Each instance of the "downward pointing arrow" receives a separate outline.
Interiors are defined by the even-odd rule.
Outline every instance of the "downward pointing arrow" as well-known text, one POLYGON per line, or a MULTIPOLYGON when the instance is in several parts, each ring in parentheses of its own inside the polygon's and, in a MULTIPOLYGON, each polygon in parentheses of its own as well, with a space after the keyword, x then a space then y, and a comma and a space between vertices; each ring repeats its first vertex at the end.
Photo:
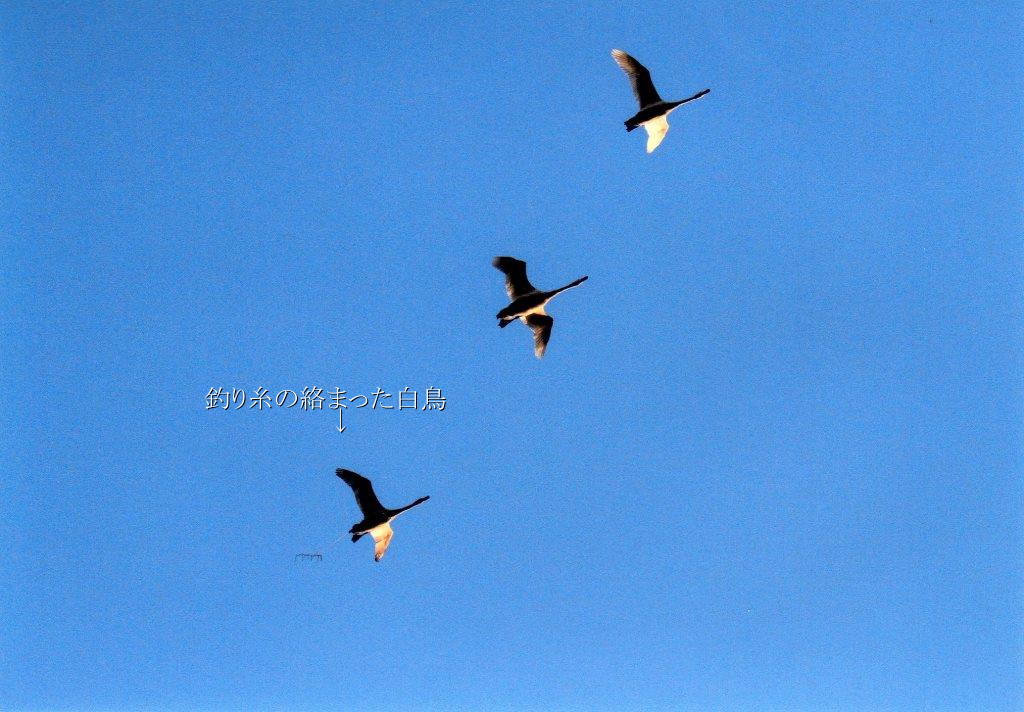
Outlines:
POLYGON ((343 417, 343 412, 341 408, 338 409, 339 415, 339 424, 337 428, 338 432, 343 432, 347 429, 343 425, 342 421, 343 417))

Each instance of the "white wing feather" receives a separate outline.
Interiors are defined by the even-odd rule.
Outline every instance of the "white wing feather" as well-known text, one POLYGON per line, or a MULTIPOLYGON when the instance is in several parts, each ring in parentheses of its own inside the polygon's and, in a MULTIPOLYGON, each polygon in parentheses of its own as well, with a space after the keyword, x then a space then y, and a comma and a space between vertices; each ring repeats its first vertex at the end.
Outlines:
POLYGON ((668 131, 669 127, 665 114, 642 124, 648 135, 646 150, 648 154, 652 153, 661 143, 668 131))
POLYGON ((385 523, 373 528, 368 532, 372 537, 375 543, 374 554, 375 561, 379 561, 384 555, 387 550, 393 535, 393 532, 389 524, 385 523))

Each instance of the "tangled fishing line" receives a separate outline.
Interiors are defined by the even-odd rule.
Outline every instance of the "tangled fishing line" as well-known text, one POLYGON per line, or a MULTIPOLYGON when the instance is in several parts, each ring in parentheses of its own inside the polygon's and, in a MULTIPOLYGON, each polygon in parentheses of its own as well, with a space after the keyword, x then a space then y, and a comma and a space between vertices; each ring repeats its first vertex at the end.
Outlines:
MULTIPOLYGON (((295 555, 295 561, 323 561, 323 553, 319 552, 305 553, 299 553, 295 555)), ((323 551, 328 551, 340 542, 345 535, 341 534, 336 540, 326 547, 323 551)))

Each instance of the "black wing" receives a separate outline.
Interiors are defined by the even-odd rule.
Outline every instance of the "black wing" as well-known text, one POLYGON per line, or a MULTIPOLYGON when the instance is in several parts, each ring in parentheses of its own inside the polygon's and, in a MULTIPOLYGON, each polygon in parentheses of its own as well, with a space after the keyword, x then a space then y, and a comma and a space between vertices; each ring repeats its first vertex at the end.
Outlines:
POLYGON ((612 50, 612 57, 629 79, 641 109, 645 107, 662 101, 652 82, 649 71, 634 58, 621 50, 612 50))
POLYGON ((526 275, 526 263, 513 257, 501 256, 494 258, 492 265, 506 275, 506 290, 510 299, 514 300, 524 295, 538 290, 530 283, 526 275))
POLYGON ((353 490, 357 504, 365 518, 377 514, 384 509, 374 493, 370 480, 350 470, 340 468, 335 471, 337 476, 346 482, 353 490))
POLYGON ((553 323, 553 318, 545 314, 538 314, 534 313, 526 316, 526 322, 533 332, 535 351, 536 358, 542 358, 545 352, 551 334, 553 323))

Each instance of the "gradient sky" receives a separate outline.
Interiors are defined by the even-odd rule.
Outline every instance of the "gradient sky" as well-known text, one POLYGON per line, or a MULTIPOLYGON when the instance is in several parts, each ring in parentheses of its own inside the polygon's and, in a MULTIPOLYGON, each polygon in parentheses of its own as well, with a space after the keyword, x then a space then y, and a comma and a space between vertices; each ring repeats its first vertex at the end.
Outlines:
POLYGON ((603 3, 524 3, 501 9, 452 2, 216 3, 5 3, 2 8, 2 143, 2 514, 0 707, 6 710, 446 709, 451 710, 1009 710, 1024 707, 1022 231, 1024 13, 1012 3, 603 3), (442 388, 444 412, 350 410, 340 434, 335 411, 204 409, 211 387, 300 391, 309 385, 357 393, 442 388), (527 260, 534 284, 549 289, 587 273, 591 280, 553 302, 554 332, 545 360, 535 360, 526 328, 496 329, 494 315, 507 301, 491 259, 501 253, 527 260), (621 125, 636 109, 627 81, 608 54, 616 46, 637 56, 669 99, 711 87, 711 95, 674 113, 668 137, 653 155, 621 125), (333 544, 360 516, 335 467, 363 472, 392 507, 429 493, 431 500, 399 521, 390 552, 376 565, 368 542, 333 544), (304 551, 322 551, 323 562, 295 562, 304 551))

